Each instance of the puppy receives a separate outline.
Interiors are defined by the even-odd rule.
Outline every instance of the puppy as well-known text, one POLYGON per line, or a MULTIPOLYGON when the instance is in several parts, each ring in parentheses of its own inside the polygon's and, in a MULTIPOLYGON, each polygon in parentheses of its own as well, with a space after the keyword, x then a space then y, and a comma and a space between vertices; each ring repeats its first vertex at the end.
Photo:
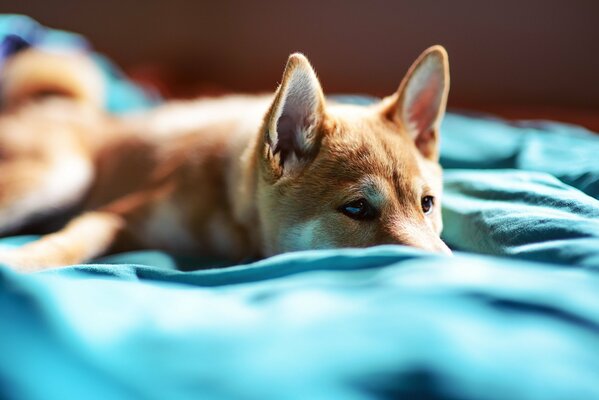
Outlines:
POLYGON ((442 171, 439 162, 439 127, 445 111, 449 87, 447 51, 436 45, 419 55, 395 93, 368 107, 327 101, 311 64, 301 53, 290 55, 280 85, 274 95, 234 96, 185 102, 171 102, 143 113, 117 117, 101 112, 103 83, 93 64, 83 56, 26 50, 11 58, 2 72, 2 99, 4 107, 0 120, 0 234, 5 235, 60 214, 70 218, 62 228, 20 248, 1 251, 0 261, 24 272, 85 262, 111 252, 144 248, 160 249, 178 254, 214 256, 235 261, 306 249, 368 246, 395 243, 443 253, 451 253, 439 237, 441 230, 442 171))

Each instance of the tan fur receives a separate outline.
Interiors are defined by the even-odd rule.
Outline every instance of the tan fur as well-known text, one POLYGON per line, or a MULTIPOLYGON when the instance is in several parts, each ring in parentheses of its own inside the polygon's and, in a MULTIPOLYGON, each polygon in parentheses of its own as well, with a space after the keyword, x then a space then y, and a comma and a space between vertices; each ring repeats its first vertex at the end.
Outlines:
POLYGON ((17 216, 0 218, 0 233, 7 234, 58 210, 70 212, 73 219, 62 229, 20 249, 0 252, 0 260, 24 271, 84 262, 112 251, 140 248, 155 248, 186 254, 198 254, 239 260, 307 248, 336 247, 360 247, 386 243, 400 243, 433 251, 450 252, 439 238, 441 227, 440 200, 442 188, 441 169, 438 163, 438 129, 445 107, 449 79, 446 52, 439 46, 428 49, 414 65, 397 93, 369 107, 327 103, 310 63, 300 54, 291 55, 280 86, 274 96, 233 96, 189 102, 173 102, 144 113, 118 118, 100 112, 96 97, 84 89, 88 65, 68 63, 70 70, 60 70, 50 89, 76 98, 47 98, 16 106, 44 88, 29 60, 35 60, 39 66, 46 55, 37 51, 24 53, 13 60, 8 74, 3 75, 12 88, 3 94, 5 103, 12 105, 0 117, 0 214, 5 210, 20 210, 17 216), (416 79, 438 79, 440 85, 427 87, 417 101, 435 102, 436 113, 422 133, 414 133, 413 114, 423 110, 414 100, 406 112, 404 88, 416 79), (355 198, 365 198, 381 212, 375 220, 357 221, 340 212, 339 208, 355 198), (54 197, 48 195, 43 183, 60 173, 64 175, 54 197), (425 194, 436 197, 433 214, 424 216, 420 201, 425 194), (38 84, 33 91, 19 76, 25 69, 38 84), (422 62, 433 62, 431 72, 418 67, 422 62), (7 178, 7 170, 17 179, 7 178))
POLYGON ((10 59, 2 69, 0 76, 0 80, 3 84, 0 93, 4 107, 10 107, 15 106, 34 97, 55 94, 65 95, 76 101, 92 104, 101 108, 104 98, 104 84, 102 76, 89 58, 81 53, 59 51, 49 52, 41 52, 27 49, 17 56, 10 59))

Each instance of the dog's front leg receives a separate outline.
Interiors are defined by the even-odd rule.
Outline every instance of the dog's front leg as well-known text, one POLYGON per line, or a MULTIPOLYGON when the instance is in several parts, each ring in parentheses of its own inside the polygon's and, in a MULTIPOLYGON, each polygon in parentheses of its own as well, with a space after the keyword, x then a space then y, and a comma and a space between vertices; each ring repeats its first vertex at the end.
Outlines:
POLYGON ((0 251, 0 263, 8 265, 21 272, 34 272, 49 268, 82 263, 103 254, 109 250, 125 227, 126 223, 123 217, 114 213, 99 211, 95 212, 88 212, 74 219, 58 232, 46 235, 35 241, 18 248, 0 251))

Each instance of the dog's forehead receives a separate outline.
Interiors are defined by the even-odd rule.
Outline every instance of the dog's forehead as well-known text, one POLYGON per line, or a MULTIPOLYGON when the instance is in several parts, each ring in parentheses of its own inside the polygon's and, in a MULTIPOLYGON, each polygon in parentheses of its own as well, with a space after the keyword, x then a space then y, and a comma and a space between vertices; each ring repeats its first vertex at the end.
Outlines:
POLYGON ((337 123, 334 134, 325 139, 319 164, 320 173, 325 173, 327 178, 332 178, 354 182, 360 181, 364 176, 376 176, 387 180, 399 190, 404 191, 409 190, 410 181, 403 178, 407 177, 417 177, 420 173, 416 148, 409 138, 399 130, 391 127, 383 121, 367 117, 357 118, 350 121, 342 120, 337 123))

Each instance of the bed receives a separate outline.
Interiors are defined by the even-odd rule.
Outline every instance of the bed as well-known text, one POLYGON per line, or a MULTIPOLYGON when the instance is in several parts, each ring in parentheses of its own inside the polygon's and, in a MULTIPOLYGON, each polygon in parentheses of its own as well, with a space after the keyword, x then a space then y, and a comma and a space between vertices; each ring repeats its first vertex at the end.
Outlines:
MULTIPOLYGON (((435 255, 402 246, 296 252, 222 269, 216 260, 184 259, 153 250, 114 255, 90 263, 24 276, 0 265, 0 398, 38 399, 93 398, 128 399, 246 398, 349 399, 398 398, 472 399, 599 399, 599 136, 580 127, 550 122, 509 122, 485 116, 449 112, 443 124, 441 161, 445 169, 444 226, 443 238, 456 253, 453 257, 435 255)), ((84 39, 67 33, 47 30, 24 16, 5 16, 0 19, 3 56, 17 48, 20 42, 86 47, 84 39)), ((158 100, 123 78, 109 61, 96 55, 106 72, 109 90, 107 108, 115 113, 150 106, 158 100)), ((0 240, 0 246, 19 246, 34 237, 11 237, 0 240)), ((344 97, 344 101, 370 101, 363 97, 344 97)))

